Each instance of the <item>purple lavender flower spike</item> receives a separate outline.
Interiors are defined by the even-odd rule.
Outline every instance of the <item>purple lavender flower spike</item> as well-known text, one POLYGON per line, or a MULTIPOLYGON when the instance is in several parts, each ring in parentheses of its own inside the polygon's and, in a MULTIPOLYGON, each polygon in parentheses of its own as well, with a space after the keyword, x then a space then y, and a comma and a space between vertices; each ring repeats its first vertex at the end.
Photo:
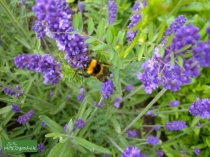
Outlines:
POLYGON ((82 129, 86 124, 84 120, 82 119, 78 119, 77 121, 76 119, 75 125, 78 129, 82 129))
POLYGON ((117 16, 117 7, 116 3, 112 0, 110 0, 108 3, 108 21, 111 25, 112 24, 114 23, 117 16))
POLYGON ((172 100, 174 101, 170 101, 169 104, 170 107, 175 107, 180 105, 180 102, 177 100, 172 100))
POLYGON ((199 148, 195 148, 194 151, 195 154, 198 155, 200 154, 200 149, 199 148))
POLYGON ((164 152, 160 150, 158 150, 157 152, 156 150, 156 155, 159 157, 163 157, 164 156, 164 152))
POLYGON ((20 108, 15 104, 12 104, 12 111, 16 113, 19 113, 20 112, 20 108))
POLYGON ((79 2, 78 4, 78 8, 80 12, 83 12, 84 10, 84 3, 83 2, 79 2))
POLYGON ((105 99, 109 98, 114 91, 114 85, 112 81, 113 80, 108 80, 102 84, 102 86, 101 93, 104 99, 105 99))
POLYGON ((122 153, 121 157, 147 157, 145 155, 140 153, 141 152, 139 148, 131 145, 132 146, 127 147, 122 153))
POLYGON ((25 114, 21 116, 19 116, 17 121, 21 124, 25 124, 26 123, 33 117, 34 113, 34 112, 35 111, 31 110, 29 111, 25 114))
POLYGON ((133 85, 132 84, 128 84, 125 88, 125 90, 129 92, 133 89, 133 85))
POLYGON ((42 143, 38 144, 37 148, 39 152, 42 152, 44 149, 44 145, 45 144, 42 143))
POLYGON ((84 100, 84 96, 85 92, 84 94, 84 88, 81 88, 80 91, 80 93, 77 98, 78 101, 81 102, 84 100))
POLYGON ((146 141, 147 141, 147 144, 153 145, 157 145, 159 143, 159 139, 153 136, 149 136, 146 141))
POLYGON ((187 127, 186 122, 185 121, 177 120, 179 121, 167 122, 165 125, 166 130, 172 131, 176 131, 181 130, 187 127))
POLYGON ((137 136, 137 135, 136 131, 132 130, 128 130, 127 133, 128 136, 134 138, 138 137, 137 136))

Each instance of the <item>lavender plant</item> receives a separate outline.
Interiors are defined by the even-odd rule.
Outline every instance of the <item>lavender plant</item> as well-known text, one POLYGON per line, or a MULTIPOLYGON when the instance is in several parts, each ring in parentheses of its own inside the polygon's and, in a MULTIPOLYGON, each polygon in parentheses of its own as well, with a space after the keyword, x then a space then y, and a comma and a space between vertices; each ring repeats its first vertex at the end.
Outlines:
POLYGON ((143 157, 210 156, 209 146, 209 114, 209 78, 210 72, 209 68, 210 34, 209 9, 210 3, 202 1, 163 1, 159 0, 147 1, 132 1, 126 0, 122 1, 106 0, 100 2, 96 0, 75 2, 62 0, 10 1, 0 1, 1 19, 0 37, 1 43, 0 49, 1 61, 0 67, 2 92, 0 96, 0 140, 38 140, 37 153, 9 152, 5 151, 0 141, 0 154, 6 156, 37 156, 46 157, 58 156, 67 157, 100 156, 143 157), (98 78, 103 75, 103 79, 98 78))

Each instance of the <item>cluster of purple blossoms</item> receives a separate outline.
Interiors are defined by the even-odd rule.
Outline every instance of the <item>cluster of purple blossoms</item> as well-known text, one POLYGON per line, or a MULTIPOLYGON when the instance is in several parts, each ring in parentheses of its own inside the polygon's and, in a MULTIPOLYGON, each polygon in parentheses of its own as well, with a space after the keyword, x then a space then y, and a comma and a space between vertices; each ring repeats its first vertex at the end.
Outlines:
POLYGON ((117 97, 114 104, 114 107, 119 108, 120 106, 120 102, 122 99, 122 97, 117 97))
POLYGON ((20 112, 20 108, 15 104, 12 104, 12 111, 16 113, 19 113, 20 112))
POLYGON ((158 131, 156 130, 160 130, 160 126, 161 125, 157 124, 155 126, 154 125, 152 129, 158 131))
POLYGON ((133 89, 133 85, 132 84, 128 84, 124 89, 129 92, 133 89))
POLYGON ((21 96, 24 94, 21 90, 20 92, 20 86, 17 85, 15 89, 17 91, 15 91, 11 89, 9 89, 12 88, 11 85, 9 85, 10 88, 9 88, 5 87, 2 88, 2 91, 6 94, 12 96, 20 97, 21 96))
POLYGON ((60 80, 62 77, 60 65, 60 63, 55 61, 53 57, 48 54, 46 54, 43 56, 34 54, 28 55, 24 54, 20 54, 14 58, 14 61, 17 68, 25 69, 41 73, 44 75, 44 84, 57 84, 60 80))
POLYGON ((176 131, 181 130, 187 127, 186 122, 185 121, 177 120, 178 121, 169 122, 168 121, 165 125, 166 130, 172 131, 176 131))
POLYGON ((195 148, 194 151, 195 154, 198 155, 200 154, 200 149, 199 148, 195 148))
POLYGON ((54 93, 51 89, 50 91, 50 98, 52 98, 54 94, 54 93))
POLYGON ((84 10, 84 3, 83 2, 79 2, 78 4, 78 8, 80 12, 83 12, 84 10))
POLYGON ((111 25, 112 24, 114 23, 117 16, 117 7, 116 3, 112 0, 110 0, 108 3, 108 21, 111 25))
POLYGON ((193 103, 192 104, 189 108, 188 111, 189 109, 190 114, 192 114, 194 116, 199 116, 203 119, 205 118, 210 119, 210 99, 203 99, 197 98, 195 102, 193 103))
POLYGON ((155 90, 159 85, 160 84, 166 89, 172 90, 173 91, 177 91, 181 89, 181 86, 192 82, 191 78, 193 78, 200 75, 199 66, 200 68, 200 66, 194 57, 187 59, 183 59, 183 67, 181 67, 177 64, 178 60, 178 58, 185 54, 187 50, 191 49, 194 44, 195 46, 200 37, 199 32, 198 34, 199 29, 191 24, 187 25, 189 26, 182 26, 180 29, 176 30, 175 35, 173 39, 171 44, 166 49, 163 57, 160 56, 159 49, 158 47, 155 48, 153 57, 149 60, 145 62, 142 66, 145 70, 144 71, 137 74, 137 79, 143 82, 143 86, 145 90, 145 92, 151 94, 153 90, 155 90), (186 50, 181 51, 183 52, 179 52, 180 49, 186 46, 187 45, 192 45, 186 50), (171 63, 171 58, 174 57, 174 61, 175 62, 171 63))
POLYGON ((208 35, 210 36, 210 27, 208 27, 207 30, 206 30, 208 35))
POLYGON ((137 135, 136 131, 132 130, 128 130, 127 133, 128 136, 134 138, 138 137, 137 136, 137 135))
POLYGON ((153 145, 157 145, 159 143, 159 139, 153 136, 151 136, 147 137, 147 141, 146 139, 147 144, 153 145))
POLYGON ((114 85, 112 80, 108 80, 102 84, 102 86, 101 93, 104 99, 105 99, 109 98, 114 91, 114 85))
POLYGON ((182 15, 178 16, 175 20, 169 27, 165 32, 165 35, 169 36, 174 33, 183 26, 184 26, 185 22, 186 22, 186 18, 182 15))
POLYGON ((45 144, 42 143, 38 144, 37 148, 39 152, 42 152, 44 149, 44 145, 45 144))
POLYGON ((35 111, 31 110, 29 111, 25 114, 21 116, 19 116, 17 121, 21 124, 25 124, 26 123, 33 117, 34 113, 34 112, 35 111))
POLYGON ((67 132, 68 124, 67 122, 64 127, 64 131, 67 132))
POLYGON ((169 102, 169 106, 171 107, 175 107, 180 105, 180 101, 176 100, 173 100, 169 102))
MULTIPOLYGON (((128 29, 130 29, 134 27, 142 18, 142 14, 138 13, 139 14, 135 14, 130 17, 131 22, 130 23, 128 26, 128 29)), ((129 41, 132 41, 135 37, 138 32, 137 30, 135 31, 128 31, 126 36, 129 41)), ((135 2, 134 7, 133 5, 132 11, 135 12, 139 11, 141 8, 139 2, 135 2)), ((143 7, 146 7, 147 3, 148 2, 143 2, 143 7)))
POLYGON ((80 91, 80 93, 77 98, 78 101, 81 102, 84 100, 84 95, 85 93, 84 88, 81 88, 80 91))
POLYGON ((103 101, 99 103, 98 103, 94 101, 94 106, 98 108, 101 107, 103 107, 105 103, 103 101))
POLYGON ((72 67, 77 68, 83 68, 83 62, 89 60, 89 58, 86 54, 88 45, 86 44, 85 43, 86 38, 77 33, 73 34, 69 34, 73 31, 71 19, 72 19, 72 12, 68 4, 65 0, 36 0, 36 5, 32 8, 35 13, 37 20, 34 25, 33 29, 37 34, 39 38, 42 38, 47 35, 51 38, 55 38, 58 48, 66 53, 65 58, 72 67))
POLYGON ((82 119, 78 119, 77 121, 76 119, 75 125, 78 129, 82 129, 86 124, 84 120, 82 119))
POLYGON ((164 152, 160 150, 157 150, 156 153, 157 156, 162 157, 164 156, 164 152))
POLYGON ((141 154, 139 148, 134 146, 130 146, 126 148, 123 152, 121 156, 122 157, 147 157, 143 154, 141 154))
POLYGON ((198 121, 196 125, 198 128, 201 128, 201 125, 199 121, 198 121))
POLYGON ((210 53, 209 55, 210 49, 210 40, 207 42, 199 41, 197 45, 192 49, 192 51, 196 60, 198 61, 201 66, 206 67, 210 67, 210 61, 209 63, 210 57, 210 53))

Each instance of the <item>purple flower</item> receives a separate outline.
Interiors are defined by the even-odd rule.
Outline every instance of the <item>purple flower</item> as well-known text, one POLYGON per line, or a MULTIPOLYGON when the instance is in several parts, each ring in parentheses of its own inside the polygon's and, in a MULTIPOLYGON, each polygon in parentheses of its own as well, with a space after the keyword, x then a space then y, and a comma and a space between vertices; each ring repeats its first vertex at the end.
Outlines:
POLYGON ((122 99, 122 97, 117 97, 114 104, 115 107, 118 108, 120 107, 120 102, 122 99))
POLYGON ((147 141, 146 139, 147 144, 153 145, 157 145, 159 143, 159 139, 153 136, 151 136, 147 137, 147 141))
POLYGON ((140 154, 140 149, 139 151, 138 147, 132 146, 130 146, 126 148, 123 152, 121 156, 122 157, 145 157, 143 156, 147 157, 143 154, 140 154))
POLYGON ((84 100, 84 88, 81 88, 80 91, 80 93, 77 98, 78 101, 81 102, 84 100))
POLYGON ((137 135, 136 131, 132 130, 128 130, 127 133, 128 136, 133 138, 137 137, 137 135))
POLYGON ((94 106, 98 108, 99 107, 103 107, 104 106, 104 102, 103 101, 98 104, 98 103, 94 101, 94 106))
POLYGON ((47 124, 43 122, 42 123, 41 122, 42 126, 46 128, 47 126, 47 124))
POLYGON ((164 156, 164 152, 160 150, 157 150, 156 153, 157 156, 162 157, 164 156))
POLYGON ((200 116, 202 119, 207 118, 209 119, 210 117, 210 99, 203 99, 197 98, 195 102, 193 103, 192 104, 189 108, 188 111, 189 109, 190 114, 192 114, 194 116, 200 116))
POLYGON ((15 104, 12 104, 12 111, 16 113, 20 112, 20 108, 15 104))
POLYGON ((108 5, 108 21, 111 25, 112 24, 114 23, 117 16, 117 7, 116 3, 112 0, 109 0, 108 5))
POLYGON ((109 155, 104 155, 104 157, 109 157, 109 155))
POLYGON ((200 154, 200 149, 199 148, 195 148, 194 151, 195 154, 198 155, 200 154))
POLYGON ((39 152, 42 152, 44 149, 44 144, 40 143, 41 144, 38 144, 37 148, 39 152))
POLYGON ((64 131, 67 132, 68 124, 67 122, 64 127, 64 131))
POLYGON ((209 55, 210 47, 210 40, 207 42, 199 41, 197 45, 192 49, 195 59, 198 61, 201 66, 206 67, 210 67, 209 58, 210 60, 210 53, 209 55))
POLYGON ((20 92, 20 86, 16 86, 15 90, 17 91, 12 90, 11 88, 12 88, 10 84, 9 87, 10 88, 4 87, 3 86, 2 91, 6 94, 12 96, 20 97, 21 96, 24 94, 21 90, 20 92), (17 92, 18 89, 19 92, 17 92))
POLYGON ((31 70, 33 71, 42 73, 44 76, 44 84, 57 84, 63 76, 61 72, 60 63, 55 61, 53 57, 48 54, 44 55, 44 56, 32 54, 33 55, 20 54, 14 58, 14 61, 17 68, 21 68, 22 69, 26 68, 27 70, 31 70))
POLYGON ((114 85, 112 81, 113 80, 108 80, 102 84, 102 86, 101 93, 104 99, 105 99, 109 98, 112 93, 114 92, 114 85))
POLYGON ((165 51, 165 52, 163 57, 160 56, 159 49, 158 47, 155 48, 153 56, 151 59, 142 64, 142 66, 145 70, 144 71, 137 74, 137 79, 141 81, 145 90, 145 92, 151 94, 153 90, 155 90, 160 85, 161 85, 166 89, 172 90, 173 91, 177 91, 181 89, 181 86, 190 83, 194 77, 199 76, 200 74, 199 68, 200 66, 194 57, 187 59, 183 58, 183 68, 182 68, 177 64, 178 60, 177 59, 181 57, 185 54, 187 50, 181 51, 183 52, 178 52, 180 49, 187 45, 192 45, 188 49, 188 50, 192 49, 192 46, 195 45, 199 39, 200 37, 199 32, 198 34, 199 29, 191 24, 190 25, 181 27, 181 28, 177 30, 170 46, 169 45, 165 51), (173 63, 171 62, 172 54, 174 58, 175 58, 173 63))
POLYGON ((78 4, 78 8, 80 12, 83 12, 84 10, 84 3, 83 2, 79 2, 78 4))
POLYGON ((26 0, 22 0, 22 5, 25 6, 26 6, 26 0))
POLYGON ((75 126, 79 129, 81 129, 86 125, 84 120, 82 119, 78 119, 77 121, 76 119, 75 126))
POLYGON ((201 128, 201 125, 199 121, 198 121, 196 125, 197 125, 198 128, 201 128))
POLYGON ((52 98, 54 94, 54 93, 51 89, 50 91, 50 98, 52 98))
POLYGON ((125 88, 125 90, 129 92, 133 89, 133 85, 132 84, 128 84, 125 88))
POLYGON ((69 94, 68 93, 67 99, 69 100, 72 96, 69 94))
POLYGON ((175 32, 182 27, 182 25, 183 27, 186 21, 186 19, 183 15, 179 15, 181 16, 178 16, 175 20, 169 27, 165 32, 166 35, 169 36, 173 33, 177 33, 175 32))
POLYGON ((157 125, 153 126, 153 130, 157 130, 155 131, 160 130, 160 125, 159 124, 155 124, 157 125))
POLYGON ((33 117, 34 113, 34 112, 35 111, 31 110, 29 111, 25 114, 21 116, 19 116, 17 121, 21 124, 25 124, 26 123, 33 117))
POLYGON ((170 101, 169 104, 170 107, 175 107, 180 105, 180 102, 177 100, 172 100, 174 101, 170 101))
POLYGON ((168 121, 165 125, 166 130, 171 131, 176 131, 181 130, 187 127, 186 122, 185 121, 177 120, 178 121, 169 122, 168 121))
POLYGON ((210 36, 210 27, 207 27, 207 31, 206 29, 208 35, 210 36))

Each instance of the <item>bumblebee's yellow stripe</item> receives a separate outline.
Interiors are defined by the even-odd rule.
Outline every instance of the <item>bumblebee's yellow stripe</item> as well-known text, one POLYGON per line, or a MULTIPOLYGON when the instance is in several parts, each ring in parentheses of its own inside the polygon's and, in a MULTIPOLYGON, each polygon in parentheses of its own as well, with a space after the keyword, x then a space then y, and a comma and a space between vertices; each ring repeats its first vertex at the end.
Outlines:
POLYGON ((96 60, 91 60, 90 64, 89 64, 87 69, 87 73, 90 75, 93 73, 95 66, 96 68, 97 62, 96 60))

